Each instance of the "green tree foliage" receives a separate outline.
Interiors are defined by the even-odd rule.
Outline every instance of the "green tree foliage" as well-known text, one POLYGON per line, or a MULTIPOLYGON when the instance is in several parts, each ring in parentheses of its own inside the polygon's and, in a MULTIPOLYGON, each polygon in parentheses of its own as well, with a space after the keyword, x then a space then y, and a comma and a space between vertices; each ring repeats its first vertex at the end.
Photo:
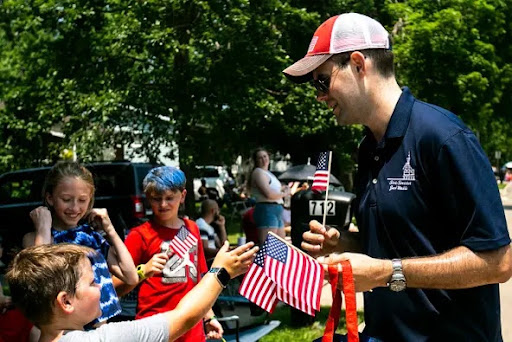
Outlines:
POLYGON ((389 1, 387 9, 394 21, 388 23, 394 34, 398 76, 402 83, 410 86, 415 94, 420 98, 451 110, 460 116, 477 133, 484 148, 488 153, 492 163, 494 161, 494 150, 504 151, 508 158, 512 157, 510 146, 511 121, 512 117, 510 92, 511 86, 512 50, 507 47, 512 38, 510 27, 512 16, 511 1, 495 0, 459 0, 429 1, 412 0, 408 1, 389 1))
POLYGON ((141 147, 139 152, 155 160, 161 146, 176 142, 179 148, 180 164, 189 177, 193 174, 193 165, 199 163, 231 163, 238 154, 247 154, 254 146, 263 145, 299 159, 348 139, 351 151, 357 140, 357 130, 350 128, 333 128, 332 115, 312 97, 312 87, 293 85, 280 72, 293 61, 288 55, 288 48, 300 46, 304 54, 312 33, 322 16, 284 1, 270 0, 254 2, 245 0, 175 1, 147 0, 83 0, 39 1, 7 0, 0 7, 0 41, 3 47, 0 57, 1 100, 5 103, 1 118, 6 127, 1 137, 5 142, 1 168, 20 167, 54 161, 63 149, 75 145, 81 161, 101 159, 101 152, 105 147, 119 146, 138 139, 141 147), (57 126, 66 136, 60 141, 48 140, 48 132, 57 126))
POLYGON ((54 162, 64 149, 75 146, 82 161, 101 159, 103 149, 139 141, 139 152, 156 161, 161 147, 177 142, 181 166, 189 177, 193 177, 193 164, 220 163, 231 164, 239 153, 247 157, 252 148, 263 145, 283 155, 290 153, 293 162, 302 163, 319 151, 329 148, 336 151, 335 173, 351 172, 354 164, 352 156, 361 134, 361 127, 336 127, 332 115, 313 95, 313 87, 306 85, 296 85, 286 79, 280 71, 304 55, 312 34, 320 22, 335 14, 355 10, 376 17, 394 32, 398 77, 421 98, 454 110, 479 132, 485 148, 505 151, 506 135, 510 130, 510 94, 512 78, 508 28, 511 14, 506 1, 433 1, 347 0, 325 1, 290 0, 167 0, 33 0, 4 0, 0 5, 0 113, 1 132, 0 170, 54 162), (60 130, 65 135, 63 139, 51 138, 50 130, 60 130))

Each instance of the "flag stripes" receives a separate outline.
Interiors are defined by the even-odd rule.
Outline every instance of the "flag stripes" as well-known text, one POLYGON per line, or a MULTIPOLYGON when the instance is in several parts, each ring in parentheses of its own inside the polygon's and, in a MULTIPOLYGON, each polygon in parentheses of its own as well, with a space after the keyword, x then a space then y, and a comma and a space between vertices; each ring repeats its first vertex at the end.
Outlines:
POLYGON ((317 167, 316 171, 314 175, 313 182, 311 189, 317 192, 325 191, 329 184, 329 151, 325 152, 321 152, 318 159, 317 167))
POLYGON ((198 239, 191 233, 190 234, 189 230, 183 225, 176 235, 170 243, 169 246, 174 252, 182 258, 185 258, 188 252, 193 246, 197 244, 198 239))
POLYGON ((242 295, 271 313, 278 299, 296 308, 311 315, 320 310, 320 299, 323 276, 323 268, 317 261, 293 248, 273 235, 268 235, 262 248, 255 257, 255 261, 246 275, 239 290, 242 295))

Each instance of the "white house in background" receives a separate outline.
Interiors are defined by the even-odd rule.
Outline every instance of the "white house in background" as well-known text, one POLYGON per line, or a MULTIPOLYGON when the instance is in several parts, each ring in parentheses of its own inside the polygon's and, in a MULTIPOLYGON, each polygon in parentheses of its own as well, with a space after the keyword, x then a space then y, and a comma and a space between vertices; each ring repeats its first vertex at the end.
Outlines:
MULTIPOLYGON (((173 142, 171 142, 172 147, 166 146, 161 146, 159 155, 158 156, 158 161, 164 165, 178 167, 179 165, 179 157, 177 145, 173 142), (174 154, 176 157, 176 159, 172 159, 166 156, 172 151, 170 150, 175 150, 174 154)), ((135 153, 142 145, 138 142, 134 142, 124 146, 124 154, 123 158, 128 159, 133 162, 149 162, 149 158, 140 154, 135 153), (130 158, 128 157, 134 155, 130 158)), ((114 153, 115 156, 115 150, 114 153)))

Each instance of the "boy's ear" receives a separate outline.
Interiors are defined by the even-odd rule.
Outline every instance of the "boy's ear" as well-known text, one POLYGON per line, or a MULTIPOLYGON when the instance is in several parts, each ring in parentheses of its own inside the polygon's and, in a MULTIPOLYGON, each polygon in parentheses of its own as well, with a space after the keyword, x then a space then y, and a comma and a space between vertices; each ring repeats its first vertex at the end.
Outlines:
POLYGON ((185 188, 181 193, 181 198, 180 203, 184 203, 185 201, 186 196, 187 192, 187 191, 185 188))
POLYGON ((74 312, 73 299, 67 292, 63 291, 61 291, 57 296, 55 302, 55 307, 59 309, 65 313, 70 314, 74 312))

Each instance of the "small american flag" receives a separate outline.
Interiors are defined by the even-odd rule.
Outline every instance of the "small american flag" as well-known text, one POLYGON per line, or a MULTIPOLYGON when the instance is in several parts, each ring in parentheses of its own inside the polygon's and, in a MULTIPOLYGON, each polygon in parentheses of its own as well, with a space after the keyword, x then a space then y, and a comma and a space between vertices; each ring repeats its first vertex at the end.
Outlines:
POLYGON ((311 189, 316 192, 326 191, 329 183, 329 172, 328 168, 329 164, 329 151, 325 152, 321 152, 318 159, 317 167, 316 171, 314 175, 313 182, 311 189))
POLYGON ((267 238, 268 248, 265 263, 265 272, 269 278, 273 280, 278 287, 277 295, 279 299, 311 315, 314 315, 314 310, 319 310, 320 306, 320 299, 323 276, 323 268, 316 260, 300 252, 274 236, 270 235, 267 238))
POLYGON ((265 274, 264 269, 265 258, 267 251, 267 240, 265 242, 260 250, 257 254, 252 265, 243 280, 239 290, 240 294, 248 299, 268 312, 272 313, 277 303, 276 284, 265 274))
POLYGON ((198 240, 194 235, 190 233, 188 229, 183 225, 176 235, 170 243, 169 247, 179 256, 184 259, 185 257, 192 246, 196 245, 198 240))
POLYGON ((319 263, 313 259, 295 250, 282 241, 272 235, 268 235, 263 246, 256 256, 255 260, 243 281, 239 290, 240 294, 269 312, 273 311, 278 299, 308 314, 313 315, 315 310, 319 310, 320 298, 323 276, 323 270, 319 263))

